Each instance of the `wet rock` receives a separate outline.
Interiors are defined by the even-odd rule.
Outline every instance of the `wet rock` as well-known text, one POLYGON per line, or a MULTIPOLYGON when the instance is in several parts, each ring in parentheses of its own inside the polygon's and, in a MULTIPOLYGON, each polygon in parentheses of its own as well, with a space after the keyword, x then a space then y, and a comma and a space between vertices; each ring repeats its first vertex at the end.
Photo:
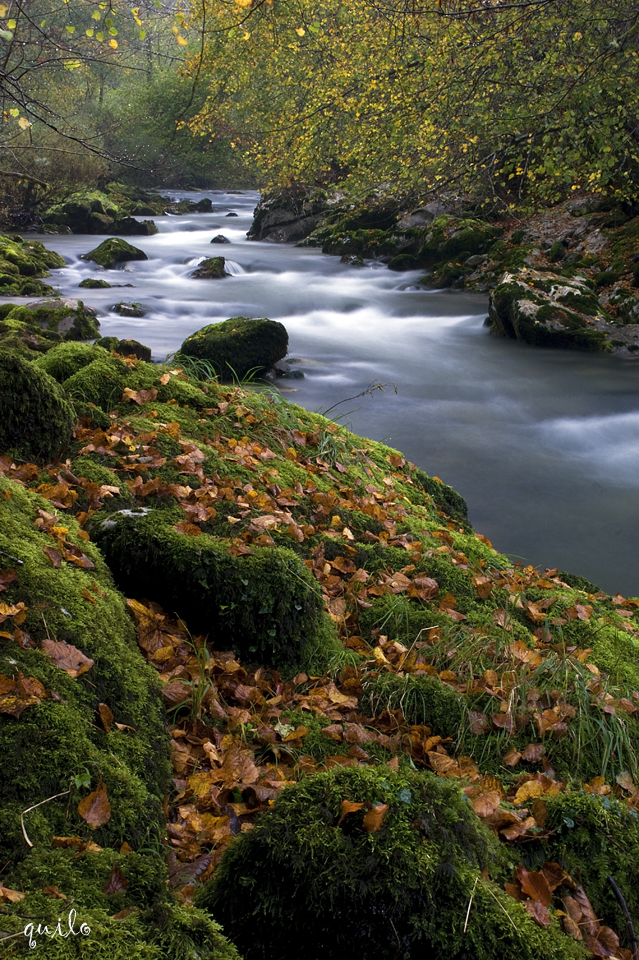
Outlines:
POLYGON ((315 230, 323 216, 330 208, 326 192, 321 190, 301 191, 282 190, 263 196, 254 212, 254 220, 248 234, 248 240, 270 240, 276 242, 296 242, 306 238, 315 230))
POLYGON ((87 253, 81 255, 81 259, 94 262, 106 269, 114 269, 121 263, 138 260, 148 260, 147 255, 140 249, 119 238, 109 238, 87 253))
POLYGON ((108 232, 120 236, 150 236, 158 233, 159 231, 157 226, 153 220, 146 220, 140 221, 131 216, 127 216, 113 221, 106 229, 100 232, 108 232))
POLYGON ((281 323, 265 318, 236 317, 204 327, 186 339, 180 347, 180 353, 208 361, 220 377, 231 379, 235 377, 242 379, 251 374, 258 373, 271 368, 286 355, 288 348, 288 333, 281 323))
POLYGON ((207 279, 218 279, 223 278, 229 275, 225 268, 226 262, 224 257, 215 257, 205 259, 191 275, 192 278, 207 279))
POLYGON ((228 218, 234 218, 238 217, 238 214, 234 212, 230 212, 226 214, 227 219, 228 218))
POLYGON ((215 244, 227 244, 231 243, 230 239, 221 234, 219 234, 211 239, 210 243, 215 244))
POLYGON ((48 249, 39 241, 31 239, 26 240, 18 235, 9 236, 0 234, 0 296, 45 296, 56 292, 48 285, 37 278, 50 277, 50 268, 59 268, 65 266, 66 262, 62 256, 48 249))
POLYGON ((632 348, 637 334, 627 326, 616 324, 614 317, 603 308, 595 292, 583 277, 565 278, 549 272, 524 270, 504 275, 500 283, 492 292, 487 323, 494 333, 536 345, 610 352, 633 352, 632 348))
POLYGON ((70 313, 80 311, 89 316, 95 318, 97 317, 97 311, 92 306, 85 304, 82 300, 74 298, 49 298, 41 300, 29 302, 26 306, 27 310, 36 311, 42 308, 50 310, 63 310, 70 313))
POLYGON ((362 257, 358 255, 354 254, 345 254, 340 258, 340 262, 352 266, 362 267, 365 265, 362 257))
POLYGON ((121 301, 110 306, 109 310, 116 313, 121 316, 126 317, 140 318, 145 316, 146 312, 140 303, 136 302, 127 302, 121 301))
POLYGON ((95 278, 87 278, 79 283, 80 288, 94 289, 111 288, 111 284, 104 280, 95 278))

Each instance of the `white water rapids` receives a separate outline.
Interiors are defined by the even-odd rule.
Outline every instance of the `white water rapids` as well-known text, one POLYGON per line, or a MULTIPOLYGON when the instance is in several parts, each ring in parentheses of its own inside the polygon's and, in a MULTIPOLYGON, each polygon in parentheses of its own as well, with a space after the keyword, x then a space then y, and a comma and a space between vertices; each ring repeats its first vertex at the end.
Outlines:
POLYGON ((135 338, 152 347, 155 361, 177 350, 186 336, 208 323, 239 315, 263 316, 282 321, 290 334, 290 357, 300 359, 305 379, 279 381, 283 395, 309 409, 320 412, 364 390, 374 381, 398 386, 336 407, 331 416, 345 415, 356 432, 394 446, 427 472, 449 483, 467 499, 471 523, 512 558, 582 574, 608 591, 639 595, 639 360, 529 347, 493 337, 482 324, 487 312, 486 297, 449 291, 429 292, 414 286, 421 273, 393 273, 375 262, 358 269, 313 249, 245 240, 258 194, 212 192, 170 194, 178 198, 211 196, 214 213, 156 218, 159 235, 129 239, 147 253, 149 261, 128 263, 123 271, 105 271, 77 258, 104 238, 92 236, 43 236, 46 245, 64 255, 69 264, 52 277, 64 296, 80 297, 101 311, 101 334, 135 338), (231 275, 221 280, 191 280, 190 275, 201 258, 221 255, 231 261, 231 275), (108 311, 108 306, 121 299, 141 302, 147 313, 142 319, 122 318, 108 311), (78 290, 79 281, 91 275, 116 284, 133 283, 133 289, 78 290), (232 243, 211 246, 210 239, 222 232, 232 243))

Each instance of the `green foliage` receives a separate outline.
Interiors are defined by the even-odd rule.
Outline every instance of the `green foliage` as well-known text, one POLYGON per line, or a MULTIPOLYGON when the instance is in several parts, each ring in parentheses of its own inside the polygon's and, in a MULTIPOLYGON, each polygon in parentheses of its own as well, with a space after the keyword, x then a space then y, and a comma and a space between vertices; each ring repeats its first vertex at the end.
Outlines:
POLYGON ((219 375, 228 379, 232 375, 241 379, 251 372, 267 369, 286 355, 288 348, 288 333, 281 323, 264 318, 236 317, 204 327, 186 339, 180 348, 180 354, 208 361, 219 375))
POLYGON ((20 459, 44 462, 55 459, 71 440, 76 419, 76 413, 62 390, 52 377, 19 357, 0 350, 0 449, 20 459))
POLYGON ((366 956, 367 960, 435 956, 443 958, 471 957, 475 960, 526 960, 543 956, 563 958, 584 956, 581 948, 560 932, 556 921, 547 932, 537 927, 521 905, 505 896, 498 884, 481 879, 479 870, 488 863, 495 881, 507 875, 506 855, 490 832, 482 826, 458 787, 431 774, 397 773, 384 767, 344 769, 315 775, 286 790, 250 833, 243 834, 229 847, 213 879, 200 898, 200 904, 211 910, 248 960, 268 960, 275 942, 280 960, 299 958, 300 942, 310 960, 337 960, 349 956, 366 956), (348 814, 338 826, 343 801, 389 805, 377 831, 364 831, 364 810, 348 814), (471 893, 474 902, 464 931, 465 920, 471 893))
POLYGON ((466 709, 462 696, 449 685, 444 684, 438 677, 414 677, 409 675, 401 676, 391 673, 382 673, 367 683, 361 703, 363 712, 371 716, 376 716, 382 713, 384 709, 401 709, 409 723, 427 725, 435 734, 446 737, 458 738, 465 717, 466 709))

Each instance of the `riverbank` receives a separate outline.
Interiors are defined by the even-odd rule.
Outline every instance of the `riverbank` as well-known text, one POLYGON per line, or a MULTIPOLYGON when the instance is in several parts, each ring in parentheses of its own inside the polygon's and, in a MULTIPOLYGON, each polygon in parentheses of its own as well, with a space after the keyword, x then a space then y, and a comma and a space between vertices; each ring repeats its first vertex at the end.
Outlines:
MULTIPOLYGON (((53 348, 37 363, 83 411, 59 463, 31 465, 5 454, 2 461, 3 636, 2 733, 12 792, 3 798, 5 854, 0 927, 16 957, 26 950, 22 915, 53 918, 66 896, 114 957, 184 958, 186 948, 210 959, 235 955, 211 924, 218 918, 245 958, 270 956, 273 928, 290 908, 284 883, 266 878, 293 869, 303 906, 276 951, 292 957, 310 924, 324 924, 314 957, 353 951, 364 935, 376 957, 394 956, 397 944, 365 919, 384 905, 411 957, 428 942, 452 958, 469 942, 477 958, 504 957, 584 957, 598 945, 626 937, 623 915, 605 877, 613 873, 632 911, 639 910, 635 766, 639 600, 608 596, 577 576, 514 565, 468 524, 464 501, 449 487, 414 467, 402 454, 272 395, 190 379, 176 367, 160 367, 70 342, 53 348), (378 887, 350 900, 347 922, 324 926, 333 883, 344 882, 338 842, 346 845, 354 874, 375 876, 378 887), (391 851, 423 891, 436 890, 436 912, 403 899, 386 866, 391 851), (585 950, 564 914, 567 900, 580 904, 572 923, 588 923, 585 950), (315 855, 338 871, 328 888, 316 883, 315 855), (122 652, 110 651, 105 628, 117 620, 122 652), (26 850, 19 813, 42 800, 49 802, 24 818, 32 852, 26 850), (279 810, 286 811, 288 847, 279 841, 279 810), (143 738, 152 736, 156 760, 150 765, 143 738), (464 919, 472 892, 483 907, 464 919), (608 851, 611 835, 629 854, 608 851), (171 894, 163 890, 166 850, 171 894), (452 825, 466 841, 446 841, 452 825), (155 712, 168 711, 167 734, 155 712), (263 903, 260 922, 246 916, 263 903), (309 847, 308 823, 319 832, 309 847)), ((51 943, 66 960, 75 947, 51 943)))

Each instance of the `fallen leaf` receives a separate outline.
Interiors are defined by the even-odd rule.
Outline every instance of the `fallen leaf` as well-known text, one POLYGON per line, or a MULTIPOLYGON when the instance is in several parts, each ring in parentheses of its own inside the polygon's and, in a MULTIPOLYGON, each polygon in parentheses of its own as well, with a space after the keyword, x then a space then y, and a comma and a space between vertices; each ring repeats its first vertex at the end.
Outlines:
POLYGON ((25 898, 25 894, 5 887, 0 884, 0 902, 4 900, 11 903, 17 903, 21 901, 25 898))
POLYGON ((52 660, 54 664, 62 669, 70 676, 76 678, 87 672, 95 662, 74 646, 63 641, 54 641, 46 638, 42 641, 41 650, 52 660))
POLYGON ((388 804, 380 804, 367 812, 363 819, 362 825, 365 832, 370 833, 376 832, 380 828, 385 815, 388 810, 388 804))
POLYGON ((546 905, 537 900, 530 900, 524 902, 523 906, 531 915, 538 925, 544 928, 550 927, 551 919, 546 905))
POLYGON ((105 703, 100 703, 98 706, 98 713, 103 726, 107 734, 111 732, 111 726, 114 720, 114 716, 110 708, 105 703))
POLYGON ((109 879, 104 887, 103 886, 102 892, 107 895, 111 895, 116 894, 124 890, 129 886, 129 882, 124 876, 116 863, 113 862, 109 879))
POLYGON ((57 886, 47 886, 42 889, 42 893, 47 896, 53 899, 58 899, 65 900, 67 899, 66 895, 62 894, 57 886))
POLYGON ((353 813, 359 812, 364 807, 363 803, 352 802, 347 800, 342 800, 340 807, 340 817, 336 826, 340 826, 345 817, 353 813))
POLYGON ((520 884, 523 892, 530 896, 532 900, 539 901, 546 907, 550 905, 552 897, 550 886, 547 878, 541 871, 537 872, 528 872, 525 867, 519 866, 515 873, 516 877, 520 884))
POLYGON ((94 829, 104 825, 108 822, 111 816, 111 806, 107 796, 106 786, 103 781, 100 781, 95 791, 93 791, 78 804, 77 810, 80 816, 94 829))

